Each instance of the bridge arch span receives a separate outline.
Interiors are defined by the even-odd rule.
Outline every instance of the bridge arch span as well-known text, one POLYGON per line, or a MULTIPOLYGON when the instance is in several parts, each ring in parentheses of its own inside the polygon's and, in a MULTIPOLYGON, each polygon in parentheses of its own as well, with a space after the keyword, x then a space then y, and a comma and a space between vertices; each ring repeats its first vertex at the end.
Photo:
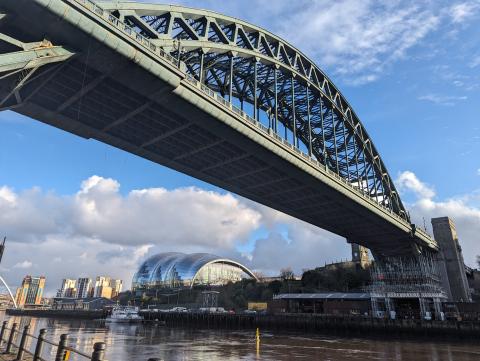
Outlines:
POLYGON ((386 167, 366 130, 347 100, 319 67, 303 53, 279 37, 255 25, 210 11, 167 5, 157 5, 127 2, 106 2, 101 5, 154 44, 160 46, 185 65, 184 70, 203 84, 236 105, 295 146, 303 150, 343 178, 407 221, 409 217, 386 167))
POLYGON ((0 77, 0 109, 9 109, 86 138, 93 138, 228 190, 335 233, 384 255, 420 253, 424 248, 436 250, 437 246, 431 237, 413 225, 388 172, 370 137, 350 105, 328 77, 302 52, 268 31, 234 18, 207 11, 182 7, 115 1, 97 3, 89 0, 4 0, 0 7, 6 14, 0 21, 0 39, 24 50, 12 53, 0 46, 0 70, 9 69, 12 73, 0 77), (39 20, 32 24, 32 16, 39 20), (10 59, 19 59, 14 65, 10 59))

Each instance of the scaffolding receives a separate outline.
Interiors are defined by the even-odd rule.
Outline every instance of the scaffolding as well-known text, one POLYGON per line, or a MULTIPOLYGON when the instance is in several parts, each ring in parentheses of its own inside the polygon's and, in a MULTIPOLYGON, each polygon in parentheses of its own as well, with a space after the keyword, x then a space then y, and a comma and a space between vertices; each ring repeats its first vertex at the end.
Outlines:
POLYGON ((377 297, 424 297, 447 298, 443 289, 438 264, 437 255, 430 253, 408 257, 388 257, 376 260, 371 268, 372 285, 368 288, 370 292, 377 297))

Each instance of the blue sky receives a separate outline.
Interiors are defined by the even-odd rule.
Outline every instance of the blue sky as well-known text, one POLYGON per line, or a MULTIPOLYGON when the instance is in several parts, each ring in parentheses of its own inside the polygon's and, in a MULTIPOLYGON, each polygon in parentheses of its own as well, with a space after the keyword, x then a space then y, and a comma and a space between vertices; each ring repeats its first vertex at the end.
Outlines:
MULTIPOLYGON (((480 231, 480 122, 479 118, 480 94, 480 1, 337 1, 298 1, 292 6, 288 0, 265 1, 171 1, 176 3, 211 9, 255 23, 287 39, 313 59, 326 72, 347 98, 365 125, 389 170, 402 192, 402 198, 417 219, 448 215, 455 219, 460 236, 468 252, 467 263, 473 266, 480 249, 476 236, 480 231)), ((110 240, 110 232, 98 233, 91 231, 92 225, 73 226, 71 204, 94 189, 112 191, 121 202, 131 202, 132 191, 163 188, 175 202, 175 196, 184 197, 178 189, 195 186, 193 201, 210 196, 201 190, 212 191, 214 204, 230 204, 226 192, 194 179, 92 140, 85 140, 11 112, 0 113, 0 187, 4 187, 3 198, 16 197, 23 206, 10 207, 0 218, 0 227, 13 234, 10 259, 5 261, 4 271, 14 284, 23 273, 47 270, 45 262, 20 252, 28 242, 29 247, 56 247, 76 239, 96 263, 89 266, 96 272, 107 271, 127 278, 140 260, 157 250, 173 250, 166 243, 155 238, 155 231, 131 242, 110 240), (23 213, 18 209, 41 212, 45 209, 55 224, 39 237, 30 233, 24 222, 12 222, 11 218, 23 213), (103 254, 119 260, 130 252, 136 253, 126 272, 102 259, 103 254), (67 202, 69 210, 62 213, 67 202)), ((267 245, 277 245, 280 250, 287 250, 299 243, 307 254, 320 245, 331 244, 331 250, 309 258, 308 267, 348 256, 348 247, 336 237, 241 199, 234 206, 247 213, 237 233, 230 234, 231 243, 217 251, 239 258, 241 251, 260 271, 276 272, 282 265, 271 260, 267 245)), ((182 250, 213 250, 217 244, 199 241, 193 246, 186 241, 182 250)), ((303 253, 297 250, 298 256, 288 264, 298 272, 305 266, 303 253)), ((55 281, 63 276, 53 267, 49 272, 55 281)), ((67 258, 68 247, 58 253, 67 258)))

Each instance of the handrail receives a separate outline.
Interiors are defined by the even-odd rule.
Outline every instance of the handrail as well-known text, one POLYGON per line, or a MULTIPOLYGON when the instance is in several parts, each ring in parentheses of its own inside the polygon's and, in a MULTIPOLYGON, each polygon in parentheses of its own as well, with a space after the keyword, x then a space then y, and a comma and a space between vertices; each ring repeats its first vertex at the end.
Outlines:
POLYGON ((43 346, 45 343, 57 348, 57 359, 64 360, 67 352, 69 352, 92 361, 103 361, 105 346, 104 342, 95 343, 93 353, 90 355, 67 345, 68 335, 62 334, 58 343, 45 338, 46 330, 44 329, 40 330, 39 336, 36 336, 28 332, 31 325, 26 325, 23 332, 20 332, 17 328, 18 324, 14 323, 12 327, 8 327, 8 321, 4 321, 0 333, 0 347, 3 341, 7 341, 5 352, 10 354, 13 350, 14 346, 17 350, 17 361, 22 360, 24 352, 34 356, 33 361, 48 361, 42 357, 43 346), (24 347, 28 338, 38 341, 34 353, 24 347), (18 343, 18 336, 22 335, 20 343, 18 343), (4 338, 8 332, 8 339, 4 338))

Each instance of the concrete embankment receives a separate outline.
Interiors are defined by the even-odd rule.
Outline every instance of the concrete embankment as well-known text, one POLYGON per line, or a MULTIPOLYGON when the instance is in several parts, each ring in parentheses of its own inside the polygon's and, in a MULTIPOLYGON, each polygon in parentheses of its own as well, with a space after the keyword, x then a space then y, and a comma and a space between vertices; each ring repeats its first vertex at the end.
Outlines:
POLYGON ((5 314, 12 316, 42 317, 54 318, 87 319, 97 319, 105 317, 105 313, 101 310, 97 311, 89 310, 45 310, 23 309, 7 309, 5 314))
MULTIPOLYGON (((376 319, 367 317, 355 317, 328 315, 304 314, 249 315, 243 314, 176 313, 152 312, 140 312, 147 322, 160 321, 170 327, 189 327, 219 329, 236 329, 257 328, 274 330, 321 333, 332 333, 336 332, 355 335, 369 335, 394 336, 398 335, 411 336, 429 336, 440 337, 445 336, 459 338, 471 338, 480 339, 480 321, 443 321, 399 320, 376 319)), ((37 317, 89 319, 97 319, 105 317, 104 311, 43 310, 21 310, 9 309, 6 314, 11 315, 37 317)))
POLYGON ((258 327, 262 329, 275 330, 282 330, 322 333, 337 332, 358 335, 378 335, 385 336, 389 335, 422 336, 472 338, 480 339, 480 322, 458 321, 444 321, 398 320, 377 319, 366 317, 349 317, 329 315, 295 314, 262 315, 181 313, 147 312, 143 314, 146 320, 154 320, 165 321, 167 326, 176 326, 233 329, 258 327))

